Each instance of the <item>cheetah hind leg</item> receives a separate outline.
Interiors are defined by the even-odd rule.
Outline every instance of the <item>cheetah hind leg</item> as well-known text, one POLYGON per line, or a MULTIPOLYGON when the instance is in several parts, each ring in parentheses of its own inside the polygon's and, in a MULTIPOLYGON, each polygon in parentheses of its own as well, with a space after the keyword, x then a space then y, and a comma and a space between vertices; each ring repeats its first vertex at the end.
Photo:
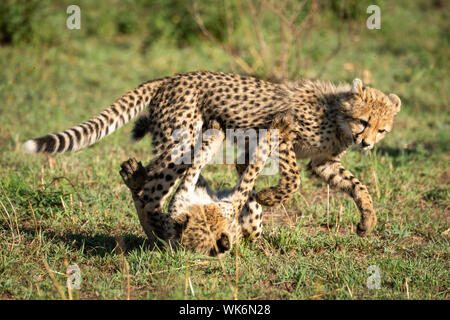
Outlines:
MULTIPOLYGON (((257 192, 253 189, 244 207, 239 216, 239 223, 242 229, 244 237, 249 237, 251 241, 259 237, 262 231, 262 209, 260 204, 267 206, 275 206, 288 200, 295 191, 297 191, 300 185, 300 177, 297 165, 293 144, 295 137, 295 133, 291 130, 294 119, 289 113, 277 115, 272 122, 271 128, 278 130, 278 149, 271 145, 271 157, 278 157, 280 164, 280 180, 278 186, 266 188, 257 192)), ((236 164, 236 168, 240 176, 243 175, 249 163, 245 164, 236 164)), ((248 152, 245 159, 248 163, 248 152)), ((248 144, 245 149, 248 150, 248 144)))
POLYGON ((278 157, 280 172, 280 179, 277 186, 267 188, 259 191, 256 196, 257 202, 263 205, 270 206, 275 206, 288 201, 293 194, 299 189, 300 183, 300 176, 297 164, 296 157, 293 145, 296 135, 292 129, 295 121, 294 117, 290 113, 277 115, 274 119, 271 127, 278 130, 278 148, 271 147, 272 157, 278 157))

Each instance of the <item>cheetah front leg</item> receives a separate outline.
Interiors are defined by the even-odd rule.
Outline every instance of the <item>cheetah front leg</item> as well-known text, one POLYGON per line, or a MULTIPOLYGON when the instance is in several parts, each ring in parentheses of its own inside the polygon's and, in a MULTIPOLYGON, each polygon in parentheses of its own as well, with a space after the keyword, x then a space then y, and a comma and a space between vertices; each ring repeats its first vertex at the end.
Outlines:
POLYGON ((369 234, 375 226, 377 221, 376 214, 374 210, 371 197, 366 186, 361 183, 352 173, 345 169, 340 162, 340 157, 325 159, 312 159, 310 165, 311 170, 331 186, 341 190, 352 196, 361 214, 361 219, 357 227, 357 234, 360 236, 364 236, 369 234))

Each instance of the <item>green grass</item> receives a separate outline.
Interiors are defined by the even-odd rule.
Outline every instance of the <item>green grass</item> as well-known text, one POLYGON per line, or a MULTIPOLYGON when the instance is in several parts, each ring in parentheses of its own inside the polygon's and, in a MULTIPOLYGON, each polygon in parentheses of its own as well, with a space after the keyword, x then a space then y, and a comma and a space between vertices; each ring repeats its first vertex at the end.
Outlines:
MULTIPOLYGON (((146 80, 180 72, 200 69, 231 71, 228 57, 216 46, 199 36, 181 46, 161 38, 143 53, 141 34, 102 36, 76 33, 62 29, 66 35, 57 44, 22 43, 0 46, 0 299, 61 299, 60 295, 41 259, 46 260, 67 297, 65 270, 69 264, 78 264, 82 275, 81 290, 74 296, 81 299, 126 299, 128 294, 128 278, 131 299, 233 299, 237 270, 239 299, 448 299, 450 287, 449 267, 450 185, 448 62, 448 10, 418 2, 402 1, 401 5, 383 4, 382 9, 382 29, 378 31, 361 30, 345 38, 340 51, 322 69, 321 58, 335 46, 336 31, 334 18, 326 16, 318 20, 318 28, 305 47, 305 58, 312 63, 300 75, 336 81, 348 81, 369 69, 373 86, 400 95, 403 104, 392 131, 369 156, 350 150, 344 160, 344 165, 369 187, 378 216, 378 224, 372 236, 362 239, 353 232, 360 217, 353 200, 330 189, 330 208, 327 216, 327 186, 302 170, 302 188, 285 207, 265 208, 263 237, 253 244, 242 241, 238 249, 238 271, 235 250, 223 257, 224 271, 220 260, 183 251, 174 252, 168 248, 151 249, 139 224, 131 198, 118 173, 120 163, 132 156, 145 162, 152 158, 149 140, 129 144, 130 124, 94 146, 79 152, 50 157, 21 155, 21 143, 26 139, 65 129, 96 114, 127 90, 146 80), (377 265, 381 272, 381 289, 367 289, 367 267, 377 265), (190 278, 194 294, 185 284, 187 273, 190 278)), ((203 173, 215 189, 233 186, 238 178, 231 166, 208 166, 203 173)), ((256 189, 276 184, 277 176, 259 178, 256 189)), ((299 166, 306 168, 306 162, 299 161, 299 166)))

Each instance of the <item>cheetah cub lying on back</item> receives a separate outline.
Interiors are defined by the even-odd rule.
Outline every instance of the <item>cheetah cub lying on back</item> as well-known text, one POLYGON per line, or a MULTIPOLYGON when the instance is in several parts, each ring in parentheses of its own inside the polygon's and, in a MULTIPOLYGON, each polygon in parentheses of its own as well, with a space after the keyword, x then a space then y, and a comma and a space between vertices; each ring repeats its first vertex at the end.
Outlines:
MULTIPOLYGON (((252 228, 246 219, 248 207, 244 208, 252 191, 256 179, 263 168, 270 154, 270 146, 277 142, 277 138, 288 144, 292 140, 290 126, 293 118, 288 115, 280 115, 273 122, 266 136, 260 139, 257 150, 254 152, 252 161, 244 170, 236 186, 232 189, 213 192, 200 174, 202 168, 211 160, 222 145, 224 135, 216 121, 210 121, 209 129, 203 136, 202 146, 194 164, 188 169, 169 205, 168 214, 160 212, 151 216, 147 224, 155 236, 175 246, 179 243, 192 251, 213 256, 228 251, 237 240, 243 236, 252 238, 252 228)), ((137 209, 142 208, 146 201, 142 197, 144 185, 149 182, 147 170, 133 158, 122 163, 120 173, 125 183, 132 193, 137 209)))

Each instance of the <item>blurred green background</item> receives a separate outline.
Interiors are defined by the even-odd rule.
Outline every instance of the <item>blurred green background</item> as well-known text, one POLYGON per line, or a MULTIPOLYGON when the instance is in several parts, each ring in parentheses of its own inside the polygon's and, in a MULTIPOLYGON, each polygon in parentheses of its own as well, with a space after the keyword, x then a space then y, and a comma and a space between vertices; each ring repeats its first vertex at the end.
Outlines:
MULTIPOLYGON (((198 69, 209 69, 240 72, 275 80, 293 80, 304 77, 338 81, 349 81, 355 76, 366 76, 366 80, 384 90, 396 91, 408 107, 413 109, 444 110, 448 102, 448 72, 449 15, 447 1, 377 1, 337 0, 301 1, 297 0, 263 1, 122 0, 95 2, 87 0, 76 2, 81 9, 81 30, 66 29, 66 9, 72 1, 5 0, 0 3, 0 41, 5 51, 19 46, 26 52, 45 52, 48 56, 55 52, 56 58, 70 57, 71 63, 82 73, 84 65, 77 65, 84 55, 91 53, 99 60, 96 64, 108 64, 124 55, 131 75, 137 73, 141 79, 198 69), (369 16, 365 9, 372 3, 381 7, 381 30, 366 29, 366 21, 369 16)), ((125 76, 120 71, 116 76, 125 76)))
MULTIPOLYGON (((123 0, 99 1, 1 0, 0 8, 0 299, 53 299, 62 297, 41 260, 46 259, 61 285, 66 293, 64 271, 68 263, 77 263, 82 270, 83 282, 79 298, 165 298, 320 299, 448 299, 449 289, 450 172, 449 139, 449 4, 443 0, 362 0, 299 1, 289 0, 233 0, 227 1, 123 0), (273 81, 294 81, 303 77, 347 83, 358 76, 367 85, 401 96, 402 108, 391 132, 368 157, 354 151, 349 152, 343 163, 369 187, 379 219, 375 233, 367 239, 359 239, 353 232, 359 215, 351 199, 332 192, 328 215, 326 186, 303 172, 301 191, 284 207, 264 210, 264 235, 256 244, 242 243, 239 248, 240 259, 238 293, 232 288, 226 274, 234 280, 236 269, 234 252, 224 258, 225 272, 217 261, 183 252, 151 251, 147 248, 130 197, 118 174, 119 163, 132 156, 147 162, 151 157, 149 141, 129 144, 130 124, 87 150, 56 156, 23 156, 20 145, 27 139, 66 129, 97 114, 125 92, 147 80, 194 70, 224 71, 250 75, 273 81), (383 275, 381 290, 368 290, 366 268, 372 264, 380 266, 383 275), (366 26, 367 6, 377 4, 381 11, 381 30, 369 30, 366 26), (68 30, 66 8, 74 3, 81 8, 81 30, 68 30), (190 275, 196 294, 185 288, 185 271, 187 259, 192 260, 190 275), (126 250, 119 250, 117 239, 123 238, 126 250)), ((210 166, 203 172, 215 189, 233 186, 237 179, 233 167, 210 166)), ((256 188, 276 184, 278 177, 261 177, 256 188)))

